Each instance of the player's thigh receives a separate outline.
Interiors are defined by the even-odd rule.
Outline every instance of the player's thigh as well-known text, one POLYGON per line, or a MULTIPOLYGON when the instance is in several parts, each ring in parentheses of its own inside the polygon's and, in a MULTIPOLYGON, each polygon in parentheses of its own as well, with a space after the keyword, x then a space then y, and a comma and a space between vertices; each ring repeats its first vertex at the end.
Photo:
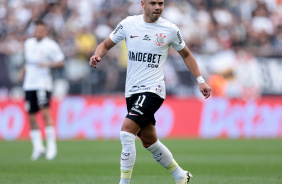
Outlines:
POLYGON ((26 111, 30 114, 35 114, 39 109, 37 101, 37 96, 36 91, 25 91, 25 107, 26 111))
POLYGON ((155 112, 158 110, 163 102, 163 99, 161 98, 157 95, 153 93, 147 92, 143 93, 134 94, 129 98, 127 98, 127 105, 128 113, 126 117, 127 118, 132 120, 136 123, 142 128, 146 127, 147 126, 152 123, 154 125, 156 121, 154 117, 155 112))
POLYGON ((40 110, 41 109, 42 109, 50 106, 51 92, 44 90, 37 90, 36 92, 37 100, 37 104, 40 110))
POLYGON ((40 111, 44 117, 49 117, 50 115, 50 108, 48 107, 43 107, 40 111))
POLYGON ((50 109, 48 105, 47 107, 43 107, 40 111, 42 113, 45 123, 46 126, 52 126, 53 124, 52 117, 51 119, 50 109))
POLYGON ((37 123, 36 113, 28 113, 28 117, 29 121, 32 126, 37 123))
POLYGON ((140 125, 139 125, 131 119, 127 118, 125 118, 121 128, 121 131, 123 131, 131 133, 135 135, 137 135, 137 134, 140 130, 141 129, 140 125))

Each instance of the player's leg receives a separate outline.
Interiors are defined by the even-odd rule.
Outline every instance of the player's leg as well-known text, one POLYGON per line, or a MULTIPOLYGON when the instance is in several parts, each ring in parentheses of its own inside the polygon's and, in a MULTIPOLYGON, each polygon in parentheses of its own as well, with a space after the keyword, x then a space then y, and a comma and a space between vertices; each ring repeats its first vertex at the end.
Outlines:
POLYGON ((44 107, 46 108, 41 109, 41 112, 44 118, 45 123, 45 127, 46 143, 46 149, 47 147, 46 154, 46 159, 48 160, 52 160, 56 157, 57 153, 56 135, 55 128, 54 128, 52 119, 50 115, 50 111, 49 107, 44 107))
POLYGON ((120 136, 122 147, 121 157, 120 164, 121 176, 120 183, 118 184, 129 184, 136 158, 136 154, 135 139, 136 135, 140 130, 140 126, 132 120, 128 118, 125 118, 121 129, 120 136))
POLYGON ((189 172, 183 170, 177 163, 173 158, 173 156, 169 149, 163 144, 158 140, 155 125, 151 124, 142 129, 139 135, 140 138, 144 147, 152 154, 154 159, 161 165, 165 168, 172 174, 176 181, 176 183, 183 184, 187 184, 192 176, 189 172))
POLYGON ((36 119, 36 114, 39 109, 36 102, 37 101, 36 96, 36 92, 34 91, 26 91, 25 94, 25 101, 26 99, 25 105, 28 115, 30 126, 30 131, 29 133, 33 149, 32 152, 31 158, 32 160, 36 160, 40 158, 45 152, 45 149, 43 145, 42 135, 40 130, 39 129, 36 119))
POLYGON ((53 121, 50 114, 50 107, 49 109, 51 93, 47 91, 37 91, 38 105, 39 106, 41 110, 40 110, 43 116, 45 124, 45 128, 46 142, 46 149, 47 147, 46 154, 46 159, 48 160, 52 160, 56 157, 57 153, 56 135, 55 130, 53 123, 53 121))
POLYGON ((149 119, 151 116, 159 108, 163 101, 164 100, 157 95, 152 93, 144 92, 146 93, 142 93, 134 94, 129 98, 126 99, 128 113, 123 123, 121 131, 122 152, 121 159, 121 179, 120 184, 127 184, 129 183, 136 157, 135 137, 140 131, 142 127, 146 127, 149 119))

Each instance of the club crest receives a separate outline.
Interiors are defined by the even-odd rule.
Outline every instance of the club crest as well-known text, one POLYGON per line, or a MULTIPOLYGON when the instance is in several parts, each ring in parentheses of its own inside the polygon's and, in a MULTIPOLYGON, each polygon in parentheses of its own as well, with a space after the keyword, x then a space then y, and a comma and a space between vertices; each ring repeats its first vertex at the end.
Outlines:
POLYGON ((161 32, 160 35, 156 34, 157 38, 155 41, 155 42, 158 46, 162 46, 166 43, 165 42, 164 38, 166 38, 166 36, 163 36, 161 32))

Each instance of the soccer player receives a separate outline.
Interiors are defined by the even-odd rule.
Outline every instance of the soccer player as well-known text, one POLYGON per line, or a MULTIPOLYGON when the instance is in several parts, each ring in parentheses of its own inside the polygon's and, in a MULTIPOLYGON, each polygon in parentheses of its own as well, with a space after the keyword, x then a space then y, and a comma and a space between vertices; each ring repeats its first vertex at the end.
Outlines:
POLYGON ((144 15, 130 16, 123 20, 110 35, 109 37, 98 46, 94 54, 89 61, 90 66, 97 68, 97 64, 106 53, 121 40, 125 39, 127 47, 127 72, 125 92, 128 113, 124 120, 121 129, 120 136, 122 147, 120 165, 121 175, 120 184, 129 184, 136 157, 135 139, 136 135, 140 138, 144 147, 152 154, 154 159, 171 173, 175 179, 177 184, 187 184, 192 176, 190 172, 183 170, 173 158, 172 154, 165 145, 162 144, 158 138, 156 132, 154 114, 161 106, 166 96, 163 67, 171 45, 181 56, 186 65, 197 80, 199 84, 199 89, 206 98, 210 97, 211 89, 205 82, 201 75, 195 59, 183 41, 181 34, 177 26, 166 20, 160 17, 164 7, 164 0, 142 0, 141 4, 144 10, 144 15))
POLYGON ((24 44, 25 54, 24 52, 25 60, 25 64, 21 70, 19 74, 20 81, 24 79, 23 88, 25 92, 25 107, 28 112, 28 116, 30 123, 30 136, 33 148, 31 159, 36 160, 40 158, 45 152, 45 148, 43 144, 42 136, 37 124, 36 119, 36 114, 39 110, 41 112, 45 121, 46 146, 46 156, 45 154, 47 160, 52 160, 56 157, 57 153, 57 149, 55 131, 52 120, 50 114, 49 104, 51 95, 52 87, 52 82, 51 69, 56 68, 63 67, 65 57, 60 48, 58 44, 54 41, 47 37, 48 32, 47 27, 43 21, 40 20, 35 23, 34 37, 27 39, 24 44))

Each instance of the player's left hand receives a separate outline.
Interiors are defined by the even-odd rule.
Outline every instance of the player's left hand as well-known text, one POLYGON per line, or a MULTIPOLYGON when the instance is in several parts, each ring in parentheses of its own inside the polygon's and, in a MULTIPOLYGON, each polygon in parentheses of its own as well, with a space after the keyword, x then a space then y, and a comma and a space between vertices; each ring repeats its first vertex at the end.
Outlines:
POLYGON ((40 62, 38 63, 40 67, 46 68, 50 66, 46 63, 44 62, 40 62))
POLYGON ((212 90, 212 88, 205 83, 201 83, 200 85, 199 83, 199 89, 201 92, 205 97, 206 100, 210 95, 212 90))
POLYGON ((21 69, 19 72, 18 77, 19 81, 21 81, 22 82, 24 78, 25 73, 25 69, 21 69))

